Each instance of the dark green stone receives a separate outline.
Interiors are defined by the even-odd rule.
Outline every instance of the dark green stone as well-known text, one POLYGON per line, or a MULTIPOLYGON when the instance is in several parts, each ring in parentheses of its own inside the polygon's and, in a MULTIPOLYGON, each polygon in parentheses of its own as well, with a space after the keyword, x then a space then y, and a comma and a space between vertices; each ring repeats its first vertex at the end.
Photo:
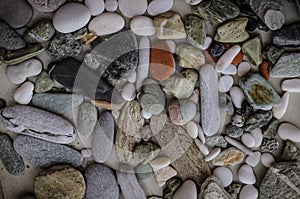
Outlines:
POLYGON ((158 155, 160 151, 160 146, 155 143, 149 141, 147 142, 142 142, 138 144, 137 145, 134 150, 134 157, 137 163, 138 162, 144 164, 146 164, 150 162, 152 160, 158 155))
POLYGON ((294 143, 290 141, 286 141, 285 144, 285 146, 283 152, 281 156, 281 160, 284 161, 298 161, 299 163, 300 159, 300 152, 298 148, 294 143))
POLYGON ((264 137, 271 138, 272 138, 276 137, 277 133, 277 130, 279 126, 279 122, 280 124, 279 120, 278 120, 274 118, 272 118, 272 120, 262 129, 264 137))
POLYGON ((185 30, 188 37, 189 42, 194 46, 198 48, 202 46, 204 43, 205 37, 206 39, 207 30, 207 26, 204 19, 199 17, 195 15, 188 15, 185 20, 185 30))
POLYGON ((254 38, 247 41, 242 45, 242 49, 243 53, 247 56, 249 60, 253 65, 257 66, 261 64, 263 60, 262 57, 262 45, 260 36, 258 36, 254 38))
POLYGON ((44 42, 49 40, 54 36, 55 32, 55 30, 50 20, 42 20, 35 24, 25 32, 24 37, 25 40, 29 43, 37 43, 44 42))
POLYGON ((174 194, 179 188, 182 185, 183 181, 181 178, 177 177, 175 177, 168 179, 166 183, 166 187, 163 191, 163 198, 166 199, 172 199, 172 198, 174 194))
POLYGON ((14 30, 14 29, 9 26, 9 25, 2 21, 0 21, 0 48, 3 48, 7 50, 16 50, 24 48, 26 45, 26 43, 21 36, 18 35, 14 30))
POLYGON ((279 57, 283 54, 284 50, 285 49, 277 48, 274 46, 269 46, 264 53, 263 53, 270 62, 271 64, 275 64, 279 57))
POLYGON ((256 112, 248 117, 243 128, 244 130, 249 132, 257 128, 259 128, 268 124, 268 123, 272 118, 272 111, 264 111, 260 110, 256 112))
POLYGON ((80 29, 73 33, 72 34, 75 39, 78 40, 82 38, 88 34, 88 31, 86 27, 85 27, 81 29, 80 29))

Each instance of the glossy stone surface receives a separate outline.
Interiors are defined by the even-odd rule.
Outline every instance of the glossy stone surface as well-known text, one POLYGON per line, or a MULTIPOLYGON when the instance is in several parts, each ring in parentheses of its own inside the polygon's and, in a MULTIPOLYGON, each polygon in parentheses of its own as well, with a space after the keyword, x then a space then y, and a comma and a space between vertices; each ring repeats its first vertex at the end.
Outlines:
POLYGON ((205 43, 204 42, 207 32, 207 27, 204 19, 199 17, 195 15, 188 15, 185 19, 185 30, 188 37, 189 42, 194 46, 198 48, 205 43))
POLYGON ((285 53, 283 54, 282 54, 276 63, 271 71, 270 76, 276 78, 280 78, 285 77, 283 78, 292 77, 296 77, 300 75, 300 53, 285 53))

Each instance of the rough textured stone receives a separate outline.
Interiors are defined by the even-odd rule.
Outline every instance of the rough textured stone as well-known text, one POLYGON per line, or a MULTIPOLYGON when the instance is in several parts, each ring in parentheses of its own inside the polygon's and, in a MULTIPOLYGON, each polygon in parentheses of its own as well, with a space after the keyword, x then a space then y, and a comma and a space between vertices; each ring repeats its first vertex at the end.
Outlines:
POLYGON ((181 45, 177 46, 176 51, 178 64, 182 67, 185 68, 190 68, 199 70, 201 66, 205 64, 205 57, 203 53, 200 49, 197 48, 192 46, 183 44, 184 45, 181 45))
POLYGON ((281 160, 284 161, 295 161, 299 162, 300 160, 300 151, 296 145, 294 145, 296 144, 290 141, 286 141, 285 144, 285 146, 281 156, 281 160))
POLYGON ((300 75, 300 53, 284 53, 284 54, 280 56, 280 57, 276 63, 271 71, 270 76, 276 78, 280 78, 285 77, 283 78, 292 77, 296 77, 300 75))
POLYGON ((216 145, 216 147, 227 148, 228 143, 226 141, 224 137, 219 135, 217 135, 215 136, 207 137, 205 140, 205 144, 211 147, 215 147, 216 145))
POLYGON ((273 64, 275 64, 280 56, 284 53, 284 49, 273 47, 275 46, 269 46, 266 50, 265 52, 264 50, 264 54, 269 61, 273 64))
POLYGON ((76 199, 83 198, 85 192, 86 186, 85 181, 81 173, 77 170, 67 165, 58 165, 41 172, 35 177, 34 182, 34 193, 37 199, 48 199, 52 198, 63 199, 63 198, 76 199))
POLYGON ((272 111, 265 111, 259 110, 248 117, 243 128, 244 130, 249 132, 250 131, 255 130, 253 129, 259 128, 268 124, 268 123, 272 118, 272 111))
POLYGON ((26 44, 22 37, 17 34, 11 27, 4 22, 2 21, 0 21, 0 48, 3 48, 7 50, 16 50, 24 48, 26 45, 26 44))
POLYGON ((54 87, 54 82, 48 75, 45 71, 42 71, 37 77, 35 84, 35 92, 39 93, 42 92, 46 92, 50 90, 54 87))
POLYGON ((243 132, 243 129, 231 124, 232 125, 227 126, 225 132, 228 136, 235 138, 237 138, 241 136, 242 136, 243 132))
POLYGON ((262 57, 262 49, 261 38, 262 37, 258 36, 245 42, 242 46, 242 51, 248 58, 251 63, 257 66, 261 64, 263 60, 262 57))
POLYGON ((160 147, 155 143, 150 141, 146 142, 142 142, 138 144, 137 145, 134 150, 134 159, 137 161, 143 163, 141 164, 146 164, 150 162, 152 160, 158 155, 160 151, 160 147))
POLYGON ((241 184, 233 183, 227 188, 227 192, 231 195, 231 199, 238 199, 239 194, 241 190, 242 186, 241 184))
MULTIPOLYGON (((89 136, 93 133, 97 120, 97 111, 96 107, 92 104, 88 102, 85 102, 80 105, 77 120, 77 127, 78 133, 82 135, 87 137, 89 136)), ((72 101, 73 103, 71 104, 74 104, 73 100, 72 101)))
POLYGON ((185 30, 188 37, 189 42, 194 46, 197 48, 201 47, 204 43, 205 37, 206 39, 207 30, 207 26, 204 19, 199 17, 195 15, 188 15, 185 19, 185 30))
POLYGON ((277 130, 280 122, 276 119, 273 118, 268 124, 268 125, 264 127, 263 132, 263 139, 262 143, 260 147, 262 152, 271 152, 275 151, 279 149, 279 142, 277 136, 276 138, 277 132, 277 130))
POLYGON ((26 31, 24 35, 24 39, 29 43, 33 43, 44 42, 49 40, 54 36, 55 32, 54 28, 50 20, 42 20, 35 24, 26 31))
POLYGON ((169 166, 163 168, 158 170, 154 170, 154 175, 155 173, 156 180, 159 186, 164 186, 167 180, 168 180, 173 177, 177 175, 177 171, 171 167, 169 166))
POLYGON ((212 164, 216 166, 232 166, 242 162, 244 158, 244 153, 236 148, 235 147, 231 147, 227 149, 226 149, 219 154, 216 158, 212 160, 212 164))
POLYGON ((165 199, 172 199, 172 198, 174 194, 182 184, 183 182, 181 178, 177 177, 174 177, 167 180, 165 189, 163 191, 163 195, 165 199))
POLYGON ((31 5, 32 6, 38 10, 42 12, 52 12, 54 11, 60 6, 66 2, 66 0, 28 0, 28 1, 31 5))
POLYGON ((209 199, 211 198, 230 199, 232 198, 230 194, 226 191, 224 190, 223 186, 219 180, 218 179, 218 178, 213 175, 209 177, 208 177, 205 181, 201 186, 200 192, 198 196, 198 199, 209 199))

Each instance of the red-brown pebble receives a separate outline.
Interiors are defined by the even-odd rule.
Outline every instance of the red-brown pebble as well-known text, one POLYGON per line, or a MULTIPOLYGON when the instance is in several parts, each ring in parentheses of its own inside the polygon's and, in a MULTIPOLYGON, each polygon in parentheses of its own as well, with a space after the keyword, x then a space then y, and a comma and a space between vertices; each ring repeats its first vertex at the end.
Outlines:
POLYGON ((242 49, 236 56, 232 62, 232 64, 238 65, 239 64, 243 61, 243 56, 242 49))
POLYGON ((269 80, 270 78, 269 63, 268 61, 264 61, 260 64, 259 69, 260 73, 265 77, 265 79, 269 80))

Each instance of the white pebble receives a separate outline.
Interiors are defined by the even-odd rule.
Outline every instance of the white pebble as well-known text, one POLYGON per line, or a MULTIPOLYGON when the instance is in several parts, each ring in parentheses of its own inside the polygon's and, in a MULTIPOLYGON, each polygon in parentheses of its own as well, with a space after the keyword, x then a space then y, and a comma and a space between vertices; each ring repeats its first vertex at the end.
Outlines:
POLYGON ((231 170, 229 168, 225 167, 216 167, 218 168, 214 169, 213 174, 220 180, 224 187, 226 187, 230 185, 233 181, 233 174, 231 170))
POLYGON ((142 111, 142 112, 144 119, 150 119, 152 116, 152 114, 143 110, 142 111))
POLYGON ((259 128, 257 128, 250 132, 253 137, 255 141, 255 145, 252 147, 259 147, 261 145, 263 138, 262 130, 259 128))
POLYGON ((91 149, 85 149, 81 150, 81 155, 85 158, 87 158, 92 157, 92 153, 91 149))
POLYGON ((232 99, 233 103, 236 106, 234 107, 240 108, 242 107, 242 103, 244 100, 244 96, 243 92, 239 87, 235 86, 233 86, 230 90, 230 95, 232 99))
POLYGON ((182 198, 191 199, 197 199, 197 188, 195 183, 191 180, 186 180, 182 185, 174 194, 172 198, 175 199, 184 199, 182 198))
POLYGON ((193 119, 192 120, 197 123, 200 123, 201 117, 201 115, 199 111, 197 111, 193 119))
POLYGON ((232 76, 228 75, 223 75, 225 76, 222 76, 219 80, 218 86, 219 92, 225 93, 229 91, 233 85, 234 81, 232 76))
POLYGON ((134 34, 141 36, 150 36, 154 34, 155 34, 155 28, 153 22, 154 21, 150 18, 145 16, 137 16, 133 18, 130 23, 130 28, 134 34))
POLYGON ((144 80, 148 77, 149 72, 150 54, 150 41, 148 37, 142 37, 139 42, 139 61, 137 69, 137 76, 136 87, 137 91, 140 91, 142 85, 144 80))
POLYGON ((90 9, 92 17, 93 16, 95 16, 100 14, 103 13, 104 9, 105 9, 105 5, 104 0, 85 0, 85 5, 90 9))
POLYGON ((221 56, 216 64, 216 70, 217 72, 221 72, 225 70, 231 63, 239 52, 240 52, 241 48, 239 45, 235 45, 233 46, 229 49, 221 56))
POLYGON ((186 128, 187 132, 191 138, 195 139, 196 137, 197 139, 198 133, 198 126, 195 122, 191 121, 187 123, 186 128))
POLYGON ((239 199, 257 199, 259 194, 258 190, 252 185, 246 185, 244 186, 243 186, 241 190, 239 195, 239 199))
POLYGON ((300 142, 300 129, 297 127, 291 124, 287 123, 283 123, 279 125, 278 132, 279 137, 283 140, 289 140, 293 142, 300 142))
POLYGON ((173 0, 153 0, 149 3, 147 11, 149 15, 154 16, 155 16, 168 11, 172 8, 173 4, 173 0))
POLYGON ((166 157, 158 157, 156 158, 149 163, 153 169, 153 170, 157 170, 167 167, 171 162, 170 158, 166 157))
POLYGON ((42 70, 42 64, 39 60, 35 59, 30 59, 28 60, 23 62, 17 65, 15 65, 7 66, 6 73, 8 79, 11 83, 15 84, 19 84, 23 83, 26 79, 26 78, 35 76, 39 74, 42 70))
POLYGON ((123 15, 129 18, 132 18, 139 15, 143 15, 146 12, 147 8, 147 0, 118 0, 120 10, 123 15))
POLYGON ((165 41, 168 46, 171 53, 175 53, 176 51, 176 43, 172 40, 167 40, 165 41))
POLYGON ((300 79, 286 79, 288 80, 284 80, 281 85, 281 89, 284 91, 290 92, 292 93, 296 93, 300 92, 300 79))
POLYGON ((268 153, 263 153, 261 156, 261 161, 264 166, 269 168, 274 162, 275 164, 275 160, 272 154, 268 153))
POLYGON ((285 114, 287 110, 289 102, 289 96, 290 96, 289 92, 285 92, 282 97, 281 99, 281 103, 279 107, 273 107, 272 111, 273 115, 276 119, 281 119, 285 114))
POLYGON ((20 104, 26 105, 29 104, 32 98, 34 88, 34 84, 28 81, 23 84, 15 91, 14 96, 13 96, 15 101, 20 104))
POLYGON ((125 23, 125 22, 122 16, 116 13, 109 13, 107 12, 93 18, 90 22, 88 26, 89 31, 96 33, 99 36, 107 35, 118 32, 119 31, 124 27, 125 23))
POLYGON ((230 137, 226 136, 225 135, 225 140, 230 144, 234 146, 242 151, 246 154, 248 155, 252 155, 253 153, 253 151, 252 151, 244 145, 239 142, 236 140, 230 137))
POLYGON ((129 81, 127 82, 134 83, 135 83, 137 78, 137 73, 135 72, 133 72, 129 77, 127 80, 129 81))
POLYGON ((234 64, 230 64, 225 70, 221 72, 222 74, 235 75, 237 74, 237 69, 235 65, 234 64))
POLYGON ((111 12, 115 12, 118 8, 118 1, 116 0, 105 0, 105 5, 106 11, 111 12))
POLYGON ((201 126, 199 124, 198 129, 198 136, 201 141, 201 142, 205 144, 205 138, 204 133, 201 126))
POLYGON ((202 0, 184 0, 185 2, 191 5, 195 5, 199 4, 202 0))
POLYGON ((210 36, 206 36, 206 37, 203 44, 198 47, 202 50, 205 50, 209 48, 212 42, 212 38, 210 36))
POLYGON ((196 104, 189 100, 182 100, 184 101, 180 101, 180 108, 182 116, 184 121, 187 122, 191 121, 196 114, 197 110, 196 104))
POLYGON ((205 156, 209 154, 209 150, 208 149, 200 140, 196 139, 194 139, 194 141, 197 146, 203 155, 205 155, 205 156))
POLYGON ((220 153, 221 152, 221 148, 217 147, 217 148, 212 149, 209 154, 205 157, 205 161, 209 162, 210 161, 217 157, 220 153))
POLYGON ((238 76, 241 77, 245 76, 249 71, 250 71, 251 67, 250 63, 246 62, 243 62, 239 64, 238 69, 238 76))
POLYGON ((125 85, 121 93, 122 98, 127 101, 131 101, 135 98, 136 94, 135 89, 135 85, 132 83, 127 83, 129 84, 125 85))
POLYGON ((245 162, 252 167, 258 166, 257 165, 259 162, 261 157, 261 153, 260 151, 256 151, 251 155, 250 155, 246 158, 245 162))
POLYGON ((255 184, 256 182, 256 178, 254 173, 252 167, 248 166, 250 165, 245 164, 241 166, 238 171, 238 177, 239 181, 240 181, 245 184, 255 184))
POLYGON ((249 133, 243 133, 242 137, 241 138, 242 142, 245 146, 250 147, 248 148, 254 147, 255 143, 255 140, 253 136, 249 133))

